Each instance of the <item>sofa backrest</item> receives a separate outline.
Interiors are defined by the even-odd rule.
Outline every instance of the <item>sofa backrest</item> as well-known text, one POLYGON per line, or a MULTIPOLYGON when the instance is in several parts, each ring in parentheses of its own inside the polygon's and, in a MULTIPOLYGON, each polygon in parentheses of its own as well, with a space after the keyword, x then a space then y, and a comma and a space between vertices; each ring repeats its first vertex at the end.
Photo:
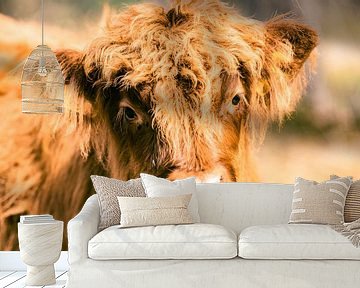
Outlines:
POLYGON ((246 227, 255 225, 272 224, 284 224, 288 222, 291 209, 293 185, 287 184, 249 183, 203 183, 197 185, 197 196, 199 204, 199 211, 201 222, 222 225, 238 233, 246 227))

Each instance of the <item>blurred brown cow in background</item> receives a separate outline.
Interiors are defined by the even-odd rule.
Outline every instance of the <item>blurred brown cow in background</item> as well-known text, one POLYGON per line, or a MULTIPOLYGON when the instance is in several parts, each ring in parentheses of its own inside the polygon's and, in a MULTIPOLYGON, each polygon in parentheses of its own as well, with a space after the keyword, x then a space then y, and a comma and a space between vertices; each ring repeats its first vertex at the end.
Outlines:
POLYGON ((0 85, 1 132, 0 177, 5 181, 4 190, 0 191, 1 225, 0 250, 16 248, 15 226, 21 213, 51 213, 57 218, 67 221, 77 213, 85 200, 93 191, 89 176, 94 173, 126 180, 137 177, 141 171, 171 179, 181 178, 193 175, 200 181, 250 181, 256 177, 251 160, 251 148, 254 143, 263 140, 269 120, 280 121, 294 110, 306 83, 304 63, 317 43, 317 36, 311 28, 284 18, 277 18, 265 23, 242 17, 233 9, 218 1, 190 1, 168 9, 152 4, 133 5, 109 17, 104 33, 92 41, 84 51, 61 49, 56 52, 66 80, 66 113, 61 116, 25 116, 20 113, 20 92, 18 86, 4 88, 9 82, 3 80, 0 85))

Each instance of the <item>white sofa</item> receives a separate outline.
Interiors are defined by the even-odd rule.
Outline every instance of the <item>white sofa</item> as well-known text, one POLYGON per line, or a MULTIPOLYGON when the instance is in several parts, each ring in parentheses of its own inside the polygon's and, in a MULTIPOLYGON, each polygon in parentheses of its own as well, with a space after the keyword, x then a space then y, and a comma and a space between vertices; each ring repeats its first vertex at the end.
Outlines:
POLYGON ((297 288, 315 287, 333 288, 360 287, 360 248, 356 248, 344 237, 325 225, 287 224, 290 212, 292 197, 292 185, 245 183, 225 183, 223 184, 197 184, 197 193, 201 222, 209 225, 191 224, 185 229, 174 226, 162 228, 147 227, 147 230, 136 231, 131 228, 123 229, 113 226, 98 233, 99 207, 96 194, 90 197, 79 214, 69 222, 68 227, 70 268, 66 287, 71 288, 111 287, 132 288, 213 288, 252 287, 297 288), (152 236, 150 243, 145 240, 152 236))

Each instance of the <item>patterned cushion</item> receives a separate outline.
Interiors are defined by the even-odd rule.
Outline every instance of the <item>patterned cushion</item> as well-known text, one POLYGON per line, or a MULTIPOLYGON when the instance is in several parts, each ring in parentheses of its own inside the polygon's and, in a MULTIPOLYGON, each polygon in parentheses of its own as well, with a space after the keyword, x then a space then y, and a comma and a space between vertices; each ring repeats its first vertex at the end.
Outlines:
POLYGON ((353 182, 350 188, 346 199, 344 213, 345 222, 352 222, 357 220, 360 219, 360 180, 356 180, 358 181, 353 182))
POLYGON ((295 180, 292 208, 292 210, 289 223, 303 223, 326 224, 342 224, 344 221, 344 210, 345 200, 350 186, 352 182, 349 177, 345 177, 331 180, 320 183, 314 181, 310 181, 299 177, 295 180))
POLYGON ((134 197, 145 197, 146 195, 140 179, 140 178, 127 181, 123 181, 106 177, 93 175, 92 174, 91 179, 96 192, 98 195, 100 210, 100 218, 99 229, 101 230, 113 225, 120 225, 120 211, 117 196, 134 197))
MULTIPOLYGON (((346 198, 344 212, 344 221, 347 223, 355 221, 359 219, 360 219, 360 179, 358 180, 353 182, 351 185, 346 198)), ((340 178, 340 177, 336 175, 332 175, 331 174, 330 179, 335 179, 340 178)))
POLYGON ((118 197, 119 206, 122 214, 120 223, 122 227, 149 226, 156 225, 185 224, 194 223, 187 209, 191 198, 191 194, 185 194, 176 196, 164 197, 142 198, 144 197, 118 197))

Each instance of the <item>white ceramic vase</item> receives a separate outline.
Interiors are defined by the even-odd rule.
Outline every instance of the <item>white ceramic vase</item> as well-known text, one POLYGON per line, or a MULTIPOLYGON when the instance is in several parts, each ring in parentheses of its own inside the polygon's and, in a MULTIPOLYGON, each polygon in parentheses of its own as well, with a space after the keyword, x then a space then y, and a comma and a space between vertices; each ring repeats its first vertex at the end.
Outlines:
POLYGON ((63 221, 55 221, 52 223, 26 224, 18 223, 18 234, 21 259, 27 266, 26 285, 32 286, 49 285, 56 283, 55 275, 54 264, 59 258, 62 246, 63 228, 63 221))

